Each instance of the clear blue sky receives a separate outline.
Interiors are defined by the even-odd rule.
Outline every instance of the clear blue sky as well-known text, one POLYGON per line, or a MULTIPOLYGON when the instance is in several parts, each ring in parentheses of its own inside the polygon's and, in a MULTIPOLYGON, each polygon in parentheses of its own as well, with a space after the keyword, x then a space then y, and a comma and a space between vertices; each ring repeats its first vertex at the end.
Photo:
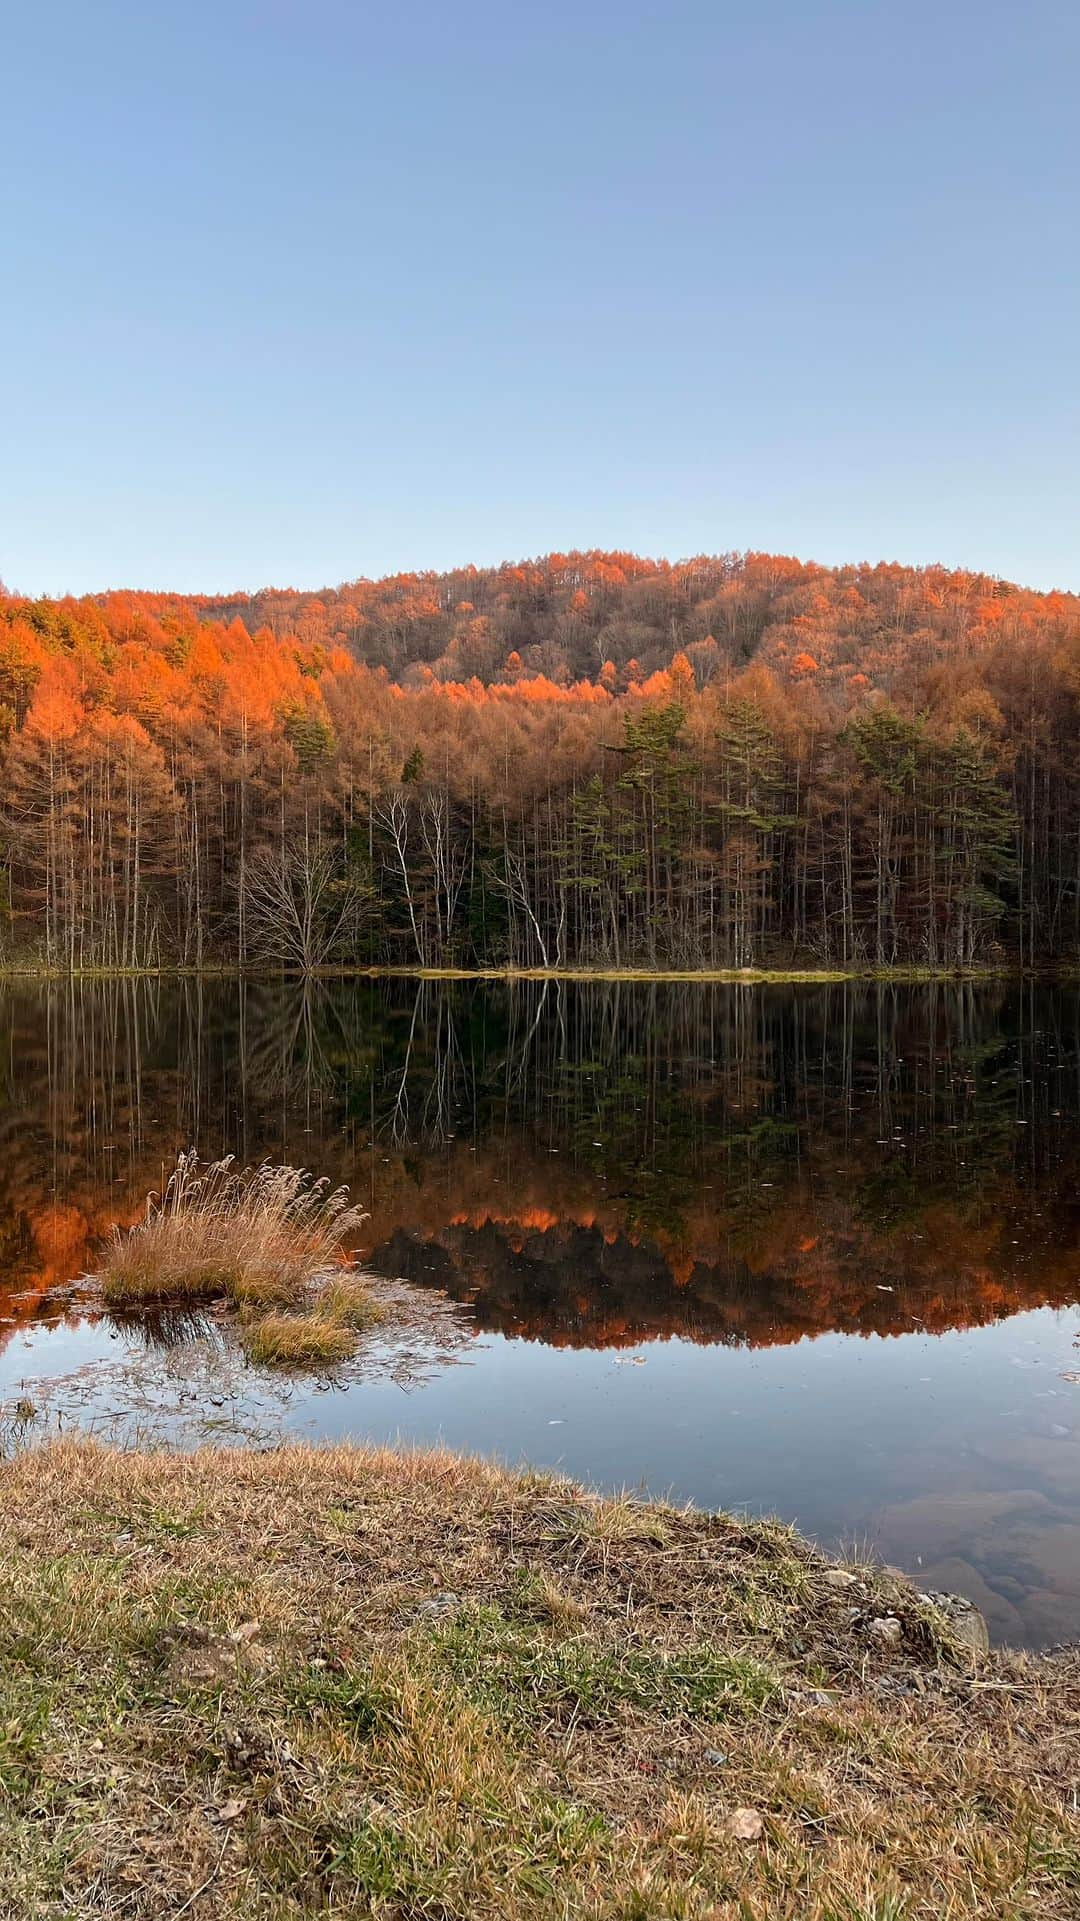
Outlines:
POLYGON ((0 575, 22 591, 323 585, 355 576, 600 544, 675 556, 751 546, 830 560, 883 557, 983 567, 1037 586, 1080 586, 1080 8, 1069 0, 436 0, 39 0, 3 8, 0 575))

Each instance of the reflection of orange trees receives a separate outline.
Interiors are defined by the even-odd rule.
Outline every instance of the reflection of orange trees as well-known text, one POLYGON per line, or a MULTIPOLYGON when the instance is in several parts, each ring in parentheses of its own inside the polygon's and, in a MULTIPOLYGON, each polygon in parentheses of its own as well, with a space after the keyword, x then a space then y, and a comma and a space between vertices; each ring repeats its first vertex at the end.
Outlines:
POLYGON ((742 1263, 681 1262, 674 1272, 659 1247, 630 1242, 565 1225, 526 1238, 491 1224, 487 1227, 457 1227, 424 1242, 402 1231, 372 1251, 375 1265, 404 1272, 417 1281, 434 1280, 457 1298, 473 1302, 479 1326, 557 1346, 623 1346, 675 1336, 706 1344, 782 1345, 829 1332, 893 1335, 921 1330, 934 1333, 983 1324, 1029 1308, 1073 1302, 1077 1289, 1066 1264, 1028 1277, 1000 1277, 966 1268, 956 1271, 947 1287, 902 1263, 882 1264, 874 1244, 839 1246, 831 1270, 753 1273, 742 1263), (865 1279, 868 1270, 894 1276, 887 1285, 865 1279), (434 1250, 444 1258, 435 1265, 427 1258, 434 1250))
POLYGON ((3 1048, 15 1067, 0 1114, 0 1343, 10 1336, 11 1326, 37 1317, 50 1292, 87 1272, 98 1244, 113 1224, 128 1225, 141 1215, 149 1189, 156 1188, 184 1138, 185 1066, 148 1064, 156 990, 85 989, 72 994, 30 992, 8 997, 3 1004, 3 1048))
POLYGON ((957 1327, 1077 1295, 1080 1206, 1073 1178, 1076 1132, 1067 1107, 1076 1046, 1067 996, 1048 993, 1035 1015, 996 997, 850 990, 748 996, 731 989, 443 989, 392 982, 354 987, 110 986, 7 996, 0 1058, 14 1063, 0 1105, 0 1316, 35 1314, 47 1290, 85 1272, 110 1225, 134 1221, 185 1145, 306 1164, 348 1186, 369 1213, 377 1266, 476 1300, 480 1324, 565 1343, 631 1342, 679 1332, 698 1340, 781 1342, 833 1329, 865 1333, 957 1327), (961 1033, 967 1051, 953 1062, 931 1037, 961 1033), (1013 1122, 1021 1101, 1032 1124, 1021 1133, 1013 1122))
POLYGON ((976 1204, 937 1199, 909 1226, 877 1229, 862 1219, 841 1175, 829 1191, 799 1185, 775 1197, 765 1218, 750 1230, 738 1210, 729 1217, 715 1189, 683 1221, 677 1236, 626 1227, 626 1202, 589 1195, 589 1176, 571 1169, 455 1152, 425 1179, 404 1179, 400 1167, 381 1166, 375 1181, 372 1208, 376 1238, 366 1250, 376 1265, 473 1301, 479 1326, 560 1346, 621 1346, 676 1335, 696 1341, 777 1345, 832 1331, 886 1335, 977 1326, 1029 1308, 1075 1301, 1080 1210, 1065 1179, 1056 1197, 1006 1178, 976 1204), (493 1181, 502 1197, 490 1203, 493 1181))
MULTIPOLYGON (((377 1238, 361 1249, 379 1267, 472 1301, 479 1326, 560 1346, 624 1346, 676 1336, 703 1343, 780 1345, 830 1331, 884 1335, 977 1326, 1038 1305, 1064 1305, 1077 1298, 1076 1253, 1079 1221, 1058 1210, 1063 1239, 1025 1237, 1019 1251, 1009 1230, 1022 1196, 1002 1191, 1000 1215, 976 1218, 940 1201, 922 1216, 918 1232, 876 1233, 858 1220, 840 1195, 816 1202, 818 1233, 806 1234, 808 1196, 798 1191, 776 1202, 761 1238, 728 1231, 721 1210, 706 1204, 677 1237, 625 1229, 619 1200, 592 1204, 578 1192, 584 1178, 523 1163, 513 1186, 527 1198, 461 1208, 449 1200, 469 1181, 482 1190, 492 1177, 489 1156, 461 1154, 411 1175, 400 1160, 377 1167, 370 1189, 377 1238), (546 1202, 526 1196, 546 1190, 546 1202)), ((160 1181, 157 1152, 118 1189, 94 1192, 92 1184, 63 1205, 43 1200, 19 1212, 23 1258, 9 1261, 0 1290, 0 1316, 15 1323, 36 1318, 49 1290, 80 1275, 113 1221, 130 1225, 142 1212, 146 1191, 160 1181)), ((338 1160, 334 1173, 349 1172, 359 1192, 363 1168, 338 1160)), ((504 1161, 499 1185, 511 1185, 504 1161)))
MULTIPOLYGON (((87 1272, 94 1251, 112 1225, 129 1226, 142 1215, 146 1188, 135 1181, 138 1192, 128 1191, 122 1198, 115 1194, 84 1195, 81 1205, 43 1202, 20 1210, 15 1219, 16 1232, 20 1240, 22 1258, 8 1258, 0 1275, 0 1352, 17 1326, 37 1320, 52 1293, 87 1272)), ((5 1204, 10 1201, 10 1193, 4 1195, 5 1204)))

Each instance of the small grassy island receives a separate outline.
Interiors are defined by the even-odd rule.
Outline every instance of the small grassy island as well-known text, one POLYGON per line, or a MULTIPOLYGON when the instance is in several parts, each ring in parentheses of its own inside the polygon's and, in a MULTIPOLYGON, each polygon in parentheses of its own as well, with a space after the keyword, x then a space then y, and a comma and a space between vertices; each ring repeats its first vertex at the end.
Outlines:
POLYGON ((16 1454, 0 1469, 0 1910, 17 1921, 103 1916, 279 1921, 311 1914, 371 1915, 383 1921, 504 1921, 504 1917, 614 1917, 626 1921, 947 1921, 963 1916, 1066 1921, 1080 1906, 1080 1657, 977 1652, 963 1626, 892 1574, 831 1564, 784 1527, 587 1494, 569 1482, 450 1457, 349 1448, 132 1453, 67 1440, 16 1454))
POLYGON ((238 1311, 241 1341, 250 1358, 263 1366, 326 1367, 351 1358, 359 1331, 378 1322, 382 1310, 342 1247, 366 1216, 349 1202, 347 1191, 300 1169, 264 1163, 238 1170, 230 1157, 204 1164, 192 1150, 181 1154, 162 1194, 149 1196, 144 1218, 127 1231, 115 1229, 100 1258, 98 1279, 105 1304, 116 1312, 160 1305, 185 1308, 222 1300, 238 1311))

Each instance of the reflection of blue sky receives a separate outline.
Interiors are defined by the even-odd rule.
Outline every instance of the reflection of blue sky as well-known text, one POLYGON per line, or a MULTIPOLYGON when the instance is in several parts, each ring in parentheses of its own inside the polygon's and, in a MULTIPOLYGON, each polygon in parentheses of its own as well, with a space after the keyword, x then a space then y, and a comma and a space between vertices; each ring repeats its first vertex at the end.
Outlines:
MULTIPOLYGON (((829 1335, 790 1347, 737 1349, 671 1340, 624 1351, 569 1350, 487 1334, 467 1350, 468 1364, 448 1367, 407 1391, 389 1381, 364 1379, 337 1393, 298 1385, 277 1417, 289 1430, 334 1438, 418 1441, 556 1467, 605 1487, 637 1485, 706 1505, 777 1513, 828 1544, 859 1539, 931 1583, 942 1574, 976 1592, 1002 1633, 1044 1641, 1080 1630, 1080 1387, 1061 1378, 1079 1365, 1080 1309, 1039 1309, 987 1328, 885 1339, 829 1335)), ((0 1358, 0 1399, 9 1403, 35 1375, 65 1375, 128 1350, 99 1326, 17 1334, 0 1358)), ((85 1422, 99 1416, 114 1390, 88 1373, 81 1381, 75 1416, 85 1422)))

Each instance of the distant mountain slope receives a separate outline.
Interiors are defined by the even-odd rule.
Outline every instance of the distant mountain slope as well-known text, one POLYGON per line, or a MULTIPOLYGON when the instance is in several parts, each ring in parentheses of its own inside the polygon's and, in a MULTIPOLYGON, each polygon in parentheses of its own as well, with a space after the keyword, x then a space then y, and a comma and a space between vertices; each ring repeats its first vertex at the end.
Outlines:
POLYGON ((676 653, 685 652, 700 687, 718 672, 738 671, 754 660, 785 676, 842 680, 861 672, 884 684, 910 664, 921 670, 938 658, 1037 635, 1058 640, 1080 628, 1080 595, 1029 591, 992 577, 937 566, 919 569, 884 562, 831 569, 787 557, 754 553, 701 557, 674 563, 594 550, 501 565, 357 581, 316 593, 270 589, 252 595, 199 599, 204 617, 341 647, 408 686, 431 674, 440 680, 495 682, 520 673, 559 681, 593 679, 619 686, 668 667, 676 653))

